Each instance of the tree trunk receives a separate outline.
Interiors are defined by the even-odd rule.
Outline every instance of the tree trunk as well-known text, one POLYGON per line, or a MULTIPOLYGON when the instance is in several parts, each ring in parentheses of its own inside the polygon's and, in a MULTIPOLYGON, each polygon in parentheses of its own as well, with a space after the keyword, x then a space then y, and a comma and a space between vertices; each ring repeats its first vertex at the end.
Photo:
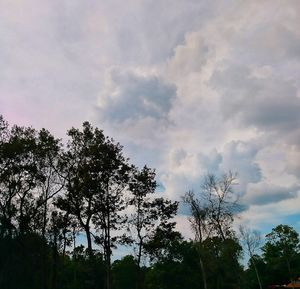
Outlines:
POLYGON ((288 259, 286 259, 286 261, 288 269, 290 279, 292 286, 293 289, 295 289, 294 284, 294 280, 292 280, 291 268, 290 263, 288 259))
POLYGON ((58 256, 57 243, 57 239, 56 232, 54 236, 53 253, 53 264, 52 281, 52 289, 56 289, 57 287, 57 280, 58 262, 58 256))
POLYGON ((89 226, 88 225, 86 226, 85 227, 86 236, 87 240, 87 244, 88 254, 90 258, 93 256, 92 245, 91 235, 89 226))
POLYGON ((200 265, 203 281, 203 285, 204 289, 207 289, 207 285, 206 274, 204 265, 201 254, 201 250, 200 245, 198 245, 198 249, 199 259, 200 265))
POLYGON ((107 240, 106 257, 107 271, 106 273, 107 277, 106 275, 107 279, 107 287, 105 288, 110 289, 111 287, 111 252, 110 227, 110 216, 108 211, 107 220, 107 240))
POLYGON ((259 288, 262 289, 262 286, 258 271, 254 260, 252 260, 253 256, 251 259, 253 267, 254 267, 258 283, 259 283, 259 288))
POLYGON ((47 220, 47 201, 45 201, 43 215, 42 234, 43 245, 42 248, 42 287, 40 288, 46 289, 47 287, 47 283, 46 279, 47 273, 46 263, 47 251, 46 232, 47 220))
POLYGON ((109 289, 110 289, 111 285, 111 268, 110 270, 111 265, 110 258, 108 258, 107 262, 107 266, 106 279, 107 277, 106 284, 106 288, 109 289))
POLYGON ((140 239, 137 260, 137 266, 138 264, 137 273, 137 278, 136 287, 137 289, 141 289, 142 285, 141 287, 142 282, 141 269, 140 265, 141 261, 142 250, 143 242, 141 237, 139 235, 140 239))

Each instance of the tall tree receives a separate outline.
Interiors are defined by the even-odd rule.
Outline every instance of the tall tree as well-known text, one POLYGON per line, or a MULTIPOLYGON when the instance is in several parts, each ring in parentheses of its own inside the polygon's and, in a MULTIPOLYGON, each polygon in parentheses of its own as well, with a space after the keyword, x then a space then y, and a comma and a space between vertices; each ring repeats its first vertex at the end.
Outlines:
POLYGON ((255 257, 258 250, 260 249, 262 242, 261 236, 259 232, 254 230, 251 230, 245 227, 240 226, 239 230, 242 242, 246 249, 246 251, 249 256, 249 261, 253 267, 254 268, 258 284, 260 289, 262 289, 262 284, 260 276, 257 265, 256 264, 256 259, 255 257))
POLYGON ((126 217, 122 213, 125 207, 124 192, 128 186, 129 175, 131 168, 122 154, 122 148, 120 144, 116 143, 111 139, 104 136, 103 131, 92 127, 88 122, 84 122, 82 131, 72 128, 68 133, 70 140, 67 146, 67 150, 63 157, 62 166, 64 169, 67 191, 65 195, 58 198, 57 203, 60 208, 75 216, 79 224, 86 234, 89 256, 93 257, 92 242, 92 237, 94 236, 95 242, 102 246, 107 268, 107 288, 110 288, 112 247, 115 245, 116 237, 112 235, 112 231, 119 229, 124 223, 126 217))
POLYGON ((194 192, 190 191, 183 196, 183 202, 187 204, 189 207, 191 215, 189 219, 192 229, 195 234, 195 241, 198 254, 199 258, 199 262, 201 270, 204 289, 207 289, 207 276, 205 267, 204 263, 203 248, 203 243, 210 235, 210 229, 208 225, 208 206, 200 200, 196 198, 194 192))
POLYGON ((288 273, 286 277, 287 277, 292 281, 296 274, 293 267, 293 263, 299 254, 300 252, 300 247, 299 234, 291 227, 287 225, 277 225, 266 237, 267 242, 266 242, 262 249, 264 253, 264 258, 268 266, 272 268, 276 267, 279 264, 286 267, 288 273))
POLYGON ((209 174, 206 176, 202 185, 202 190, 203 200, 206 205, 207 216, 209 229, 210 233, 215 234, 219 236, 224 240, 228 237, 233 237, 232 225, 237 208, 238 195, 233 189, 233 187, 236 183, 236 175, 230 171, 219 178, 212 174, 209 174))
POLYGON ((178 203, 162 198, 158 198, 154 196, 157 185, 155 179, 155 171, 146 166, 141 170, 135 170, 131 180, 129 188, 131 192, 131 197, 128 204, 131 206, 132 210, 129 221, 129 228, 132 234, 131 239, 135 246, 136 252, 136 260, 138 267, 138 282, 137 287, 140 288, 142 283, 141 276, 141 262, 145 247, 146 244, 155 239, 157 240, 158 234, 164 234, 166 239, 169 235, 170 236, 175 224, 171 220, 175 215, 177 211, 178 203))
POLYGON ((144 245, 153 238, 158 231, 166 232, 174 227, 172 220, 176 213, 178 206, 178 202, 173 202, 167 199, 155 197, 155 190, 157 186, 155 179, 155 171, 145 166, 141 171, 137 170, 135 172, 130 185, 130 190, 132 194, 128 204, 132 207, 133 214, 132 212, 130 216, 129 223, 133 236, 133 241, 137 248, 137 263, 140 268, 144 245))
POLYGON ((47 226, 48 221, 50 217, 50 211, 49 207, 52 206, 53 208, 53 200, 55 196, 61 192, 64 188, 65 183, 60 170, 59 164, 61 156, 62 151, 62 147, 61 143, 59 139, 57 139, 46 130, 43 129, 38 132, 37 139, 37 160, 38 170, 43 174, 44 180, 39 187, 39 195, 37 199, 36 206, 37 209, 32 217, 39 226, 41 231, 42 236, 45 237, 47 226))
POLYGON ((239 259, 241 255, 242 249, 238 242, 236 238, 226 238, 224 241, 220 236, 215 236, 206 239, 203 243, 204 261, 206 265, 207 273, 207 280, 209 288, 223 289, 227 289, 240 288, 240 279, 241 267, 239 263, 239 259))
POLYGON ((93 186, 97 193, 97 197, 95 200, 95 205, 96 213, 92 219, 95 225, 97 235, 95 238, 95 242, 103 248, 106 265, 107 274, 106 277, 106 285, 107 289, 111 288, 111 265, 112 249, 115 248, 118 243, 123 241, 125 235, 119 233, 124 227, 127 220, 127 216, 124 211, 126 207, 126 193, 128 190, 129 179, 133 168, 128 164, 128 160, 123 157, 122 152, 122 146, 118 143, 114 143, 113 139, 106 138, 100 157, 100 164, 99 162, 100 173, 93 186))
POLYGON ((31 231, 37 230, 38 218, 35 218, 38 214, 44 201, 41 195, 41 188, 46 180, 44 173, 44 158, 49 151, 49 146, 46 151, 43 140, 39 139, 38 132, 30 127, 27 128, 23 127, 15 126, 7 133, 6 141, 1 144, 1 161, 0 192, 1 196, 0 205, 2 209, 2 222, 6 223, 8 229, 8 233, 11 237, 12 230, 21 234, 31 231), (44 147, 45 151, 41 154, 41 147, 44 147))
POLYGON ((212 174, 206 175, 201 186, 201 190, 197 197, 193 191, 188 192, 183 196, 183 200, 188 206, 191 213, 190 222, 195 235, 195 240, 198 250, 200 267, 202 272, 204 289, 207 289, 207 281, 203 253, 203 244, 206 239, 213 236, 220 237, 224 242, 227 238, 231 238, 233 234, 231 227, 233 222, 235 210, 237 203, 237 196, 233 190, 233 185, 235 184, 236 176, 231 172, 225 174, 220 178, 218 178, 212 174))
POLYGON ((45 238, 49 202, 53 197, 57 193, 61 190, 62 184, 54 184, 53 179, 49 173, 52 170, 54 161, 59 154, 60 149, 59 140, 55 139, 49 132, 44 129, 38 131, 30 127, 24 127, 14 126, 10 129, 7 123, 1 117, 0 124, 1 133, 0 142, 0 205, 1 209, 0 216, 1 237, 15 238, 18 234, 20 236, 19 240, 30 240, 30 235, 25 238, 25 234, 42 233, 41 252, 40 257, 43 283, 40 288, 46 288, 46 264, 47 244, 45 238), (47 186, 47 193, 42 189, 47 186), (56 187, 55 191, 52 187, 56 187))
POLYGON ((101 153, 102 147, 105 142, 105 137, 101 131, 97 129, 95 131, 88 122, 84 122, 82 131, 73 128, 67 132, 70 139, 67 144, 67 150, 62 156, 60 165, 66 184, 66 193, 57 197, 56 204, 59 208, 75 216, 81 229, 85 231, 87 240, 88 253, 92 257, 92 236, 91 232, 92 216, 96 213, 95 204, 95 200, 98 192, 94 190, 96 179, 101 171, 100 169, 96 167, 95 162, 99 161, 97 154, 101 153))

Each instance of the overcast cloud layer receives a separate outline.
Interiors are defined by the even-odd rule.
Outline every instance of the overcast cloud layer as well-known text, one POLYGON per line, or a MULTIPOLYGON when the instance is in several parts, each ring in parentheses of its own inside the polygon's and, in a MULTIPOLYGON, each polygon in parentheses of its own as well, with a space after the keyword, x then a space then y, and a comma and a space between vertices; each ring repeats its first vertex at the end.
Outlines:
MULTIPOLYGON (((300 2, 296 0, 281 1, 271 0, 243 1, 165 0, 161 1, 135 0, 123 1, 109 0, 95 1, 59 0, 37 1, 0 0, 0 112, 11 123, 47 128, 60 137, 72 126, 79 127, 84 120, 89 120, 125 146, 126 153, 133 162, 141 166, 145 163, 157 169, 158 177, 165 195, 176 200, 189 189, 198 190, 202 176, 208 172, 219 174, 230 170, 238 172, 239 184, 236 188, 245 209, 241 215, 240 222, 245 222, 258 229, 269 230, 281 221, 300 228, 300 2)), ((189 237, 185 216, 180 215, 178 227, 189 237)))

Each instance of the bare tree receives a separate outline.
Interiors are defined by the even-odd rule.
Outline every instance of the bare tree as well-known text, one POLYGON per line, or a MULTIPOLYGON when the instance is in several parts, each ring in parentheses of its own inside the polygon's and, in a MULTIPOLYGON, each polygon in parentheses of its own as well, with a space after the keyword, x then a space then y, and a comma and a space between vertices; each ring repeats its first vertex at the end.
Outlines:
POLYGON ((241 226, 240 225, 239 230, 240 235, 244 246, 246 247, 247 253, 249 255, 251 264, 253 265, 257 279, 259 286, 260 289, 262 289, 261 279, 260 278, 258 270, 256 265, 255 258, 256 253, 259 249, 262 243, 262 240, 261 235, 258 231, 254 230, 249 230, 251 229, 241 226))
POLYGON ((238 196, 234 191, 233 186, 237 184, 236 179, 236 175, 230 171, 219 178, 212 174, 208 174, 205 178, 203 183, 202 188, 203 201, 206 202, 206 205, 208 224, 210 234, 215 234, 219 236, 224 240, 228 237, 232 236, 232 232, 231 228, 237 208, 238 196))
POLYGON ((207 285, 202 248, 203 242, 208 238, 214 236, 219 236, 224 241, 227 237, 231 237, 233 234, 231 228, 233 222, 238 200, 237 194, 233 191, 233 187, 236 183, 236 174, 230 173, 224 174, 221 178, 217 178, 215 175, 211 174, 206 175, 202 184, 198 198, 193 191, 189 191, 184 195, 183 200, 189 207, 192 216, 189 219, 193 230, 195 234, 195 239, 197 246, 199 256, 199 260, 203 278, 203 285, 205 289, 207 289, 207 285))
POLYGON ((183 199, 184 203, 188 204, 190 208, 191 213, 191 217, 189 219, 190 222, 193 230, 195 234, 195 240, 199 242, 201 242, 206 238, 204 237, 209 236, 208 217, 208 207, 202 203, 199 199, 196 198, 194 193, 193 191, 189 191, 184 195, 183 199))
POLYGON ((189 219, 193 232, 194 230, 196 244, 199 257, 199 261, 202 275, 204 289, 207 289, 207 284, 206 273, 204 265, 204 262, 202 254, 202 244, 205 239, 209 235, 207 223, 208 219, 208 208, 200 200, 196 198, 193 191, 189 191, 183 196, 182 201, 188 205, 191 213, 191 217, 189 219))

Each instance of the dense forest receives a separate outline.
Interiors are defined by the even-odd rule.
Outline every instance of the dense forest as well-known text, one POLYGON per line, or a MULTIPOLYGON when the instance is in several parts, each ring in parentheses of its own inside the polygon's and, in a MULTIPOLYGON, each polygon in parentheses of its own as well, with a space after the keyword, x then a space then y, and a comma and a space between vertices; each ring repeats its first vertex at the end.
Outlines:
POLYGON ((189 211, 189 218, 194 235, 193 240, 186 240, 176 229, 174 220, 180 202, 170 200, 156 193, 157 184, 155 170, 146 166, 138 168, 124 156, 122 146, 107 136, 99 129, 86 122, 81 129, 71 128, 67 133, 68 139, 64 142, 56 138, 47 129, 37 130, 31 127, 10 126, 0 115, 0 289, 7 289, 197 289, 231 289, 238 288, 249 289, 266 288, 271 284, 285 284, 300 275, 300 245, 298 233, 289 225, 279 225, 263 238, 259 232, 243 227, 234 232, 233 223, 238 211, 238 199, 233 187, 236 181, 236 175, 230 172, 220 177, 207 175, 196 191, 183 192, 181 202, 189 211), (112 254, 121 246, 129 254, 117 261, 112 254), (250 258, 247 266, 242 265, 245 258, 250 258))

